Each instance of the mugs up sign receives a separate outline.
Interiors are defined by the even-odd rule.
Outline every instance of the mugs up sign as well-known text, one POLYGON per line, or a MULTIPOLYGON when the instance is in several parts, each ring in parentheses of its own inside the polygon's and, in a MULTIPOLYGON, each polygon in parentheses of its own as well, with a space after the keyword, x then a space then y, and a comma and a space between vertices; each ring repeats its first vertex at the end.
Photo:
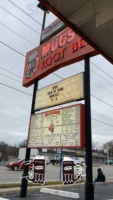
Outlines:
POLYGON ((41 79, 60 68, 78 61, 83 60, 85 55, 88 54, 91 56, 93 56, 97 54, 97 52, 80 37, 74 32, 69 28, 67 28, 57 36, 53 38, 47 42, 32 50, 27 53, 26 56, 25 67, 23 81, 23 86, 27 87, 34 83, 35 78, 41 79))

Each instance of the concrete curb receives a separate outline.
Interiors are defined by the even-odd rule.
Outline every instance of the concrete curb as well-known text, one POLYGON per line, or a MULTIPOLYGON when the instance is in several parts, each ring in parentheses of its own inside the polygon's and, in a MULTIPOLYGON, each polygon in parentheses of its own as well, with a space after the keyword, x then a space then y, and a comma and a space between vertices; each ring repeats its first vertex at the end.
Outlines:
MULTIPOLYGON (((55 185, 48 185, 34 186, 28 186, 28 193, 29 191, 38 190, 45 187, 48 188, 54 188, 52 187, 56 188, 54 187, 58 188, 59 186, 59 188, 63 187, 61 188, 66 187, 70 187, 74 186, 81 187, 85 186, 85 183, 83 182, 81 183, 76 183, 72 185, 65 185, 61 184, 55 185)), ((0 190, 0 194, 3 194, 16 193, 20 192, 20 187, 14 187, 16 188, 12 187, 11 187, 9 188, 1 188, 0 190)), ((96 187, 97 185, 108 184, 112 184, 113 182, 113 181, 107 181, 104 183, 96 183, 96 187)))
POLYGON ((79 199, 80 197, 79 193, 75 193, 61 190, 50 189, 46 188, 41 188, 40 192, 43 193, 55 195, 59 196, 64 197, 70 198, 79 199))

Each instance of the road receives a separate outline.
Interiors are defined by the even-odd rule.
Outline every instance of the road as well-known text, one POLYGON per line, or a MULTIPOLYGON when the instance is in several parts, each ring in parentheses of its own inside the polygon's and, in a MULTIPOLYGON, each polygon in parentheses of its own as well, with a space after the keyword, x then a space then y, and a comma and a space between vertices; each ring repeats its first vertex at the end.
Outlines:
MULTIPOLYGON (((113 184, 108 184, 104 183, 104 184, 102 183, 101 185, 97 185, 95 188, 94 192, 94 196, 95 196, 94 200, 113 200, 113 184)), ((71 198, 56 196, 48 194, 40 193, 40 189, 38 189, 34 191, 28 191, 27 197, 23 199, 29 200, 33 199, 31 200, 56 200, 54 199, 63 200, 69 200, 71 198)), ((83 186, 79 186, 73 185, 75 186, 60 186, 52 189, 54 189, 66 191, 77 193, 79 193, 80 197, 80 200, 85 200, 85 188, 83 186)), ((16 193, 0 195, 0 197, 4 198, 4 200, 6 199, 11 200, 21 200, 22 198, 19 197, 19 192, 16 193)))
MULTIPOLYGON (((13 171, 6 168, 7 167, 0 166, 0 183, 20 183, 21 181, 21 179, 23 171, 13 171)), ((45 180, 48 181, 59 181, 59 176, 60 178, 59 172, 60 174, 60 170, 59 166, 54 166, 50 164, 46 166, 46 173, 45 180)), ((93 177, 96 178, 97 174, 97 168, 99 168, 100 167, 103 171, 106 176, 106 180, 113 180, 113 166, 99 165, 94 167, 93 168, 93 177)))

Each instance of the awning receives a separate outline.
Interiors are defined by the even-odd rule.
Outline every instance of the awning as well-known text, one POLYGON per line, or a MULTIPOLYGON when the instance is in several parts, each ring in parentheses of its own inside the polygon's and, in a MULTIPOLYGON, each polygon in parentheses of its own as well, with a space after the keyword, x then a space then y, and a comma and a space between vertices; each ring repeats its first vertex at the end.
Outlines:
POLYGON ((59 18, 68 26, 71 28, 91 45, 96 49, 99 50, 99 54, 100 53, 112 63, 113 63, 113 0, 39 0, 46 8, 52 12, 59 18))

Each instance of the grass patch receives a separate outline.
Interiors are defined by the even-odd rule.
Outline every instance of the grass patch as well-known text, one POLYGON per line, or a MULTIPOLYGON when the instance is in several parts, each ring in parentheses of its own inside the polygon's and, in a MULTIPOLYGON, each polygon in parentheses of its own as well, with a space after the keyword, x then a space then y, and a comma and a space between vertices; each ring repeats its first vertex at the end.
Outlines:
MULTIPOLYGON (((9 184, 0 184, 0 189, 5 188, 11 188, 20 187, 21 185, 22 184, 18 183, 13 184, 15 183, 11 183, 9 184)), ((46 185, 44 186, 49 185, 58 185, 63 183, 60 181, 48 181, 47 182, 46 181, 44 185, 46 185)), ((33 186, 31 187, 35 186, 33 187, 40 186, 41 186, 41 184, 38 184, 28 183, 28 186, 30 187, 33 186)), ((43 186, 43 185, 42 185, 42 186, 43 186)))

